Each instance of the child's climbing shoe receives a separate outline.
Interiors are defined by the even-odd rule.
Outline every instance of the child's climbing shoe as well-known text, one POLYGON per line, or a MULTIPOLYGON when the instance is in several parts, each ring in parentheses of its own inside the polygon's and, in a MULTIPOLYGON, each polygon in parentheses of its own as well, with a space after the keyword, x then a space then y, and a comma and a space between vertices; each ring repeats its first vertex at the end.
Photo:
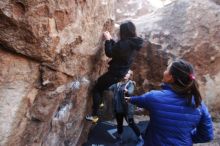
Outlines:
POLYGON ((103 108, 104 107, 104 103, 102 103, 98 106, 101 108, 103 108))
POLYGON ((87 115, 85 118, 87 119, 85 120, 91 121, 95 123, 97 123, 99 119, 98 116, 87 115))

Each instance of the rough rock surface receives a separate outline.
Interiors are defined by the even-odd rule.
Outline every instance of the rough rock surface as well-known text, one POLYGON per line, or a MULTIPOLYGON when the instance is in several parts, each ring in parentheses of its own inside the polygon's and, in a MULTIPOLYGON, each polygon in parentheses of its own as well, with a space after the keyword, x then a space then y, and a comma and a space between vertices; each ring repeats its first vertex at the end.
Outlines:
POLYGON ((120 22, 125 20, 130 19, 138 18, 142 16, 153 12, 159 8, 160 8, 176 0, 116 0, 115 9, 116 17, 116 21, 120 22))
MULTIPOLYGON (((67 45, 78 46, 78 48, 83 48, 91 45, 91 48, 85 52, 90 54, 95 52, 95 47, 97 44, 96 40, 100 38, 100 29, 102 31, 103 21, 113 16, 113 1, 106 0, 100 1, 97 0, 95 1, 80 0, 44 1, 39 0, 37 1, 15 0, 13 1, 5 0, 0 2, 0 16, 1 20, 0 24, 1 28, 0 33, 0 43, 7 48, 40 61, 53 61, 57 55, 67 45), (94 39, 90 39, 92 35, 94 39)), ((77 49, 77 51, 82 51, 81 53, 86 50, 81 49, 77 49)))
POLYGON ((31 0, 12 0, 14 1, 5 0, 0 2, 0 68, 1 66, 0 75, 0 112, 0 145, 6 146, 9 145, 46 145, 60 146, 63 145, 79 145, 87 135, 89 124, 85 123, 84 117, 91 107, 90 91, 94 81, 107 68, 106 64, 107 58, 104 56, 102 34, 104 30, 112 31, 114 15, 114 0, 54 0, 39 0, 35 1, 31 0), (80 137, 83 130, 85 131, 82 138, 80 137))
POLYGON ((0 102, 1 100, 0 107, 0 145, 2 145, 6 142, 8 138, 15 137, 23 132, 27 122, 27 119, 26 115, 27 111, 30 107, 33 102, 38 91, 36 87, 37 82, 36 82, 39 75, 39 64, 34 61, 25 59, 21 56, 15 55, 4 51, 0 49, 0 57, 1 55, 0 62, 0 102))
POLYGON ((128 0, 130 1, 124 0, 117 0, 116 3, 115 11, 116 13, 116 20, 121 21, 122 21, 125 19, 133 17, 131 18, 137 18, 142 15, 149 13, 151 13, 154 9, 150 4, 148 0, 128 0))

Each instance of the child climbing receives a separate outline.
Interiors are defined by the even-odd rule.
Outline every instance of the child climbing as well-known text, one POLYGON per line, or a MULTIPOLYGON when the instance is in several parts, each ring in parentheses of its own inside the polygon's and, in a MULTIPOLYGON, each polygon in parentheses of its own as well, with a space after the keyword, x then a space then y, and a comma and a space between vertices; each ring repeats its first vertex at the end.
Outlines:
POLYGON ((136 55, 137 51, 139 51, 143 44, 143 39, 142 39, 136 35, 136 28, 134 24, 130 21, 129 21, 122 23, 120 26, 120 35, 119 33, 120 40, 117 42, 114 41, 111 36, 109 32, 104 32, 104 36, 106 40, 105 43, 105 53, 107 57, 111 58, 111 61, 107 64, 109 64, 108 71, 98 78, 97 82, 94 87, 92 92, 93 92, 93 107, 92 115, 88 115, 87 114, 86 119, 94 122, 97 122, 99 118, 98 117, 98 112, 97 114, 100 105, 100 101, 102 96, 103 91, 106 90, 112 85, 120 81, 127 73, 131 66, 136 55))
POLYGON ((133 117, 134 111, 134 105, 131 104, 126 102, 124 98, 126 94, 126 96, 132 96, 134 92, 135 86, 135 82, 131 80, 130 80, 133 74, 133 73, 130 69, 127 74, 125 76, 121 81, 117 83, 112 85, 109 89, 113 91, 114 95, 113 100, 113 105, 114 113, 116 118, 117 124, 117 142, 118 144, 122 144, 123 143, 122 139, 123 125, 123 121, 124 117, 125 119, 136 135, 138 140, 137 142, 138 146, 144 145, 143 144, 144 142, 140 132, 134 121, 133 117))

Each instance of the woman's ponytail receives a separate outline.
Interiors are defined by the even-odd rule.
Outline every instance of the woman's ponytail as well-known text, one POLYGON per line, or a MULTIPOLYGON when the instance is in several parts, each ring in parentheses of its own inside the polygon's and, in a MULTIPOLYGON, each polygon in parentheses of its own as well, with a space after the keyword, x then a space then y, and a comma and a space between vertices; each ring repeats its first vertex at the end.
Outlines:
POLYGON ((195 102, 195 106, 197 107, 201 105, 202 99, 199 89, 199 86, 196 80, 193 80, 193 83, 191 87, 191 91, 192 95, 194 98, 195 102))
POLYGON ((195 77, 194 72, 193 66, 189 63, 183 60, 178 60, 173 62, 170 68, 170 72, 174 80, 174 82, 172 85, 173 90, 187 98, 189 105, 193 105, 196 107, 200 106, 202 101, 202 98, 199 90, 199 86, 197 82, 195 77), (192 100, 193 98, 194 100, 194 101, 192 100))

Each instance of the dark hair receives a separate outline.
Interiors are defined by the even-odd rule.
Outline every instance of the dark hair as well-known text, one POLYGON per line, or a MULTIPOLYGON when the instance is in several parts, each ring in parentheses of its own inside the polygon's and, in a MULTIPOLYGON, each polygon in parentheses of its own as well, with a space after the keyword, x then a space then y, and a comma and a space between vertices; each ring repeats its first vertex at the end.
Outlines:
POLYGON ((137 36, 136 33, 136 28, 134 24, 135 23, 130 22, 132 21, 128 21, 123 23, 120 25, 120 39, 123 39, 121 40, 126 39, 132 37, 136 37, 137 36))
POLYGON ((172 87, 177 93, 181 94, 188 99, 188 103, 191 105, 193 105, 192 100, 194 96, 195 107, 196 106, 197 108, 200 104, 201 105, 202 98, 199 90, 199 86, 195 78, 193 66, 188 62, 181 59, 182 60, 177 60, 172 63, 170 67, 169 71, 172 76, 174 80, 174 84, 173 82, 172 87))

